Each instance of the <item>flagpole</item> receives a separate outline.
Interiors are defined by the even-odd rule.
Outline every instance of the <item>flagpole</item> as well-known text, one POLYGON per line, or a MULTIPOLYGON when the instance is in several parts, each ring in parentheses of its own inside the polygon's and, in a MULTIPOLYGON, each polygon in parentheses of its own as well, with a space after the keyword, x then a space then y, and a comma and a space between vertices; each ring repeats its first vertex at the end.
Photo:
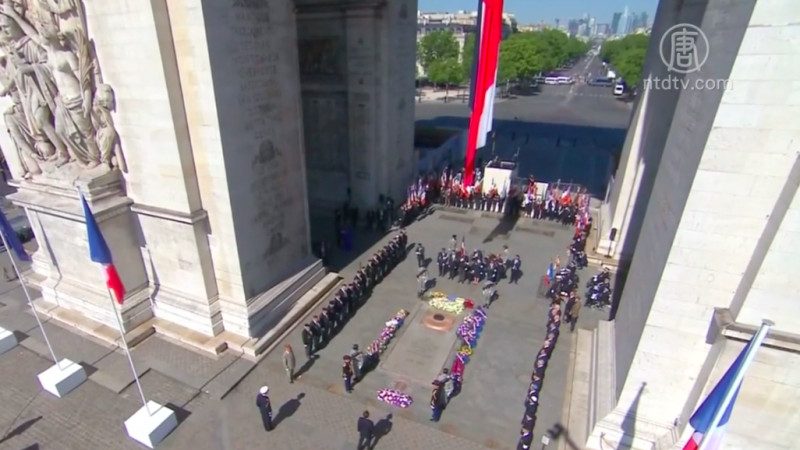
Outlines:
POLYGON ((762 344, 774 322, 767 320, 762 320, 762 324, 752 340, 746 353, 739 369, 736 373, 720 405, 716 410, 708 429, 703 434, 698 450, 704 450, 711 440, 709 439, 716 431, 718 425, 741 385, 744 375, 755 356, 757 350, 762 344))
POLYGON ((13 268, 19 280, 30 307, 41 331, 46 344, 53 359, 59 370, 61 370, 60 361, 57 357, 48 338, 30 295, 21 273, 11 253, 11 249, 7 241, 4 233, 0 232, 0 236, 5 247, 13 268))
POLYGON ((115 317, 117 321, 121 338, 123 343, 125 352, 127 357, 143 404, 149 416, 152 416, 152 414, 146 400, 138 375, 133 361, 131 355, 129 347, 126 339, 122 321, 115 301, 111 292, 108 288, 107 290, 112 308, 115 317))

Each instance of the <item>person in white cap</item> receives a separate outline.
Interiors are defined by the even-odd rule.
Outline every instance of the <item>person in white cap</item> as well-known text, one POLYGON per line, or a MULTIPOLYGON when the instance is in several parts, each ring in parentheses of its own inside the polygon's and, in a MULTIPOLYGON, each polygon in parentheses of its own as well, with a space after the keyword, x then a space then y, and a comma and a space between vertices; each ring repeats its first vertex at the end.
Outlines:
POLYGON ((261 415, 264 428, 267 432, 273 430, 272 417, 272 411, 270 399, 268 395, 269 390, 269 386, 262 386, 260 389, 256 399, 256 405, 259 409, 261 415))

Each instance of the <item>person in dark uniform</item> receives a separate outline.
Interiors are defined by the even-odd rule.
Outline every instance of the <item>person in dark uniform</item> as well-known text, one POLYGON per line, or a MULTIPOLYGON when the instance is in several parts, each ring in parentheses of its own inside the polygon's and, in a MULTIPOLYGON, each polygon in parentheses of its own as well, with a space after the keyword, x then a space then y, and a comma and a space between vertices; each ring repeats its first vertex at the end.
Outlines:
POLYGON ((511 276, 509 280, 509 283, 517 284, 519 279, 521 276, 521 260, 519 255, 516 255, 514 259, 511 264, 511 276))
POLYGON ((468 269, 469 269, 468 264, 466 257, 462 257, 461 261, 459 261, 458 268, 459 279, 459 283, 463 284, 466 281, 468 269))
POLYGON ((449 278, 452 280, 453 279, 457 276, 459 267, 459 262, 455 252, 450 253, 449 262, 449 266, 450 274, 449 278))
POLYGON ((432 411, 432 416, 430 421, 437 422, 439 421, 446 402, 443 385, 440 384, 435 386, 432 392, 430 404, 432 411))
POLYGON ((332 326, 327 309, 325 306, 318 317, 321 330, 321 334, 326 343, 331 337, 332 335, 332 326))
POLYGON ((342 376, 344 383, 345 390, 348 394, 352 392, 352 384, 353 372, 351 362, 351 358, 346 355, 343 358, 342 372, 342 376))
POLYGON ((447 258, 446 253, 444 248, 442 248, 440 252, 439 252, 437 256, 437 260, 439 272, 439 277, 440 277, 444 276, 447 258))
POLYGON ((369 412, 365 410, 362 415, 358 420, 357 426, 357 430, 359 433, 359 440, 357 450, 363 450, 370 449, 372 445, 372 441, 374 434, 374 425, 373 421, 369 419, 369 412))
POLYGON ((305 324, 301 334, 302 343, 303 343, 306 355, 308 359, 311 359, 313 355, 313 347, 314 339, 312 330, 310 324, 305 324))
POLYGON ((415 252, 419 268, 420 266, 421 268, 424 264, 425 256, 425 250, 422 244, 417 244, 417 247, 415 252))
POLYGON ((272 418, 272 409, 270 399, 268 395, 269 390, 269 386, 262 386, 260 389, 256 399, 256 405, 260 411, 263 425, 266 431, 270 431, 273 429, 272 418))
POLYGON ((314 339, 313 352, 317 352, 321 346, 323 341, 323 333, 324 331, 322 327, 318 316, 316 315, 312 318, 311 327, 314 339))

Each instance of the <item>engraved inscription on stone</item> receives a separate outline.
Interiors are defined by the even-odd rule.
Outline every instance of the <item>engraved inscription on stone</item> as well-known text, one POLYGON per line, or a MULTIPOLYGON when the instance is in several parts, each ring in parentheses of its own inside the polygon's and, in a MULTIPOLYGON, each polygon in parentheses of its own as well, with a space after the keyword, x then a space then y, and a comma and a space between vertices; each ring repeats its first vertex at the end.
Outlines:
POLYGON ((340 38, 336 37, 328 37, 324 38, 312 38, 302 39, 298 41, 298 47, 300 62, 300 68, 301 76, 305 78, 340 78, 343 74, 342 42, 340 38))

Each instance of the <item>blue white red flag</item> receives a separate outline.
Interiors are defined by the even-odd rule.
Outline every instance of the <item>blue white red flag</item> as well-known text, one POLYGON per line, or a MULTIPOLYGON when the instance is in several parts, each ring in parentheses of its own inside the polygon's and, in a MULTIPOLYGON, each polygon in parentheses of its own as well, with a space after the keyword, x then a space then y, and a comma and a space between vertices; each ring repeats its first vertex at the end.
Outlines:
POLYGON ((0 209, 0 232, 2 232, 6 239, 7 243, 16 254, 19 260, 30 261, 30 257, 26 252, 16 232, 7 219, 4 213, 0 209))
POLYGON ((738 373, 746 369, 744 362, 746 355, 753 344, 752 339, 745 347, 704 401, 691 417, 689 422, 695 432, 683 448, 685 450, 697 450, 704 437, 708 441, 704 450, 714 450, 722 448, 721 443, 728 422, 741 384, 741 375, 738 384, 734 385, 738 373), (717 426, 711 429, 713 419, 718 410, 723 407, 723 403, 725 396, 732 388, 735 392, 717 426))
POLYGON ((125 288, 113 263, 112 256, 96 221, 83 195, 81 195, 81 200, 87 229, 90 258, 93 262, 100 263, 103 267, 106 279, 106 285, 112 291, 117 302, 122 305, 125 294, 125 288))
POLYGON ((549 282, 553 280, 555 276, 555 268, 553 263, 551 262, 548 266, 546 273, 546 276, 549 282))
POLYGON ((472 106, 465 158, 465 185, 473 185, 475 155, 478 149, 486 145, 487 134, 492 130, 492 124, 499 49, 502 36, 502 23, 503 0, 479 0, 477 23, 475 68, 472 81, 472 106))

